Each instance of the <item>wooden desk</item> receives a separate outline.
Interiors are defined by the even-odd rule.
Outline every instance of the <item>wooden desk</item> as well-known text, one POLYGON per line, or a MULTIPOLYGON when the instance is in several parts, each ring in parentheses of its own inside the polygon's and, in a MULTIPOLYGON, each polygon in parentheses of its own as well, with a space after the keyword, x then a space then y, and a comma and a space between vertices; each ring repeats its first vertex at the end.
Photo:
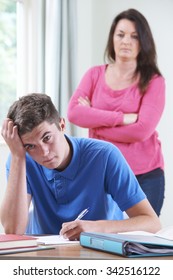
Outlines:
MULTIPOLYGON (((0 259, 6 260, 33 259, 41 260, 50 259, 54 259, 54 260, 59 259, 66 260, 64 259, 70 260, 74 259, 87 260, 99 260, 104 259, 102 260, 121 259, 127 260, 131 258, 126 258, 117 255, 99 251, 86 248, 83 247, 77 244, 72 244, 74 245, 58 245, 54 248, 56 249, 38 251, 28 252, 19 253, 6 255, 0 255, 0 259)), ((166 256, 164 257, 158 257, 140 258, 140 259, 163 260, 173 260, 173 256, 166 256)), ((135 258, 137 259, 139 260, 139 258, 135 258)))

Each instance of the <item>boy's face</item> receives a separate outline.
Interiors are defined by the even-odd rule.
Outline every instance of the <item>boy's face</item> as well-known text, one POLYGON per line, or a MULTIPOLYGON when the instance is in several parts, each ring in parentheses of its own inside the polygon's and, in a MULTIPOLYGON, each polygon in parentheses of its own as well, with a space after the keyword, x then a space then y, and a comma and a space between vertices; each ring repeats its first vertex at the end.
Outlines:
POLYGON ((69 163, 71 158, 71 154, 70 147, 64 135, 65 122, 62 118, 58 128, 55 124, 51 124, 45 121, 33 129, 32 131, 21 136, 22 141, 27 153, 38 163, 50 169, 54 169, 56 168, 62 170, 67 167, 69 163))

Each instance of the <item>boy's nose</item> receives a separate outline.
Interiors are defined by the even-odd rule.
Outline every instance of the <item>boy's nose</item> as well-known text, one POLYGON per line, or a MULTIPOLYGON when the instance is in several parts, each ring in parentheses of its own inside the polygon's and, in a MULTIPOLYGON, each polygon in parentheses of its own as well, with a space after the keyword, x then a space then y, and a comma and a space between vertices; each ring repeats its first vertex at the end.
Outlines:
POLYGON ((44 145, 40 147, 41 153, 45 156, 49 154, 49 148, 45 145, 44 145))

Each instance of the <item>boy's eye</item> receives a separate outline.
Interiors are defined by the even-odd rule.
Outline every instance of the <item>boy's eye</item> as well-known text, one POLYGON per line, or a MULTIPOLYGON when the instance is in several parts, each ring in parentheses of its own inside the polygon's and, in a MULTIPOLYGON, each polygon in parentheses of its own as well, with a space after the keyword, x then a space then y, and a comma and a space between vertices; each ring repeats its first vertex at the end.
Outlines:
POLYGON ((33 150, 35 146, 30 144, 31 145, 24 145, 25 150, 30 151, 28 150, 33 150))
POLYGON ((43 138, 43 142, 48 142, 50 140, 51 136, 49 135, 48 135, 43 138))

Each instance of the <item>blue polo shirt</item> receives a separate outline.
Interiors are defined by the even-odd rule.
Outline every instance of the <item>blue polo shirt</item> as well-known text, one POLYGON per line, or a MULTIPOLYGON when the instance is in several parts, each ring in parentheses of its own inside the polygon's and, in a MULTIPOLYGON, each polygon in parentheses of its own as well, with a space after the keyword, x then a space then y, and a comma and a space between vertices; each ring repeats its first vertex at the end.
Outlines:
MULTIPOLYGON (((112 144, 104 141, 87 138, 66 137, 71 144, 73 152, 72 158, 70 163, 65 170, 60 172, 56 170, 47 168, 38 164, 26 153, 27 190, 32 196, 33 211, 27 233, 38 234, 58 234, 61 228, 62 223, 73 220, 77 217, 82 210, 89 207, 89 212, 82 218, 88 220, 105 220, 123 219, 122 211, 124 211, 145 198, 145 195, 141 189, 134 175, 120 151, 112 144)), ((9 173, 10 160, 7 161, 7 170, 9 173)))

